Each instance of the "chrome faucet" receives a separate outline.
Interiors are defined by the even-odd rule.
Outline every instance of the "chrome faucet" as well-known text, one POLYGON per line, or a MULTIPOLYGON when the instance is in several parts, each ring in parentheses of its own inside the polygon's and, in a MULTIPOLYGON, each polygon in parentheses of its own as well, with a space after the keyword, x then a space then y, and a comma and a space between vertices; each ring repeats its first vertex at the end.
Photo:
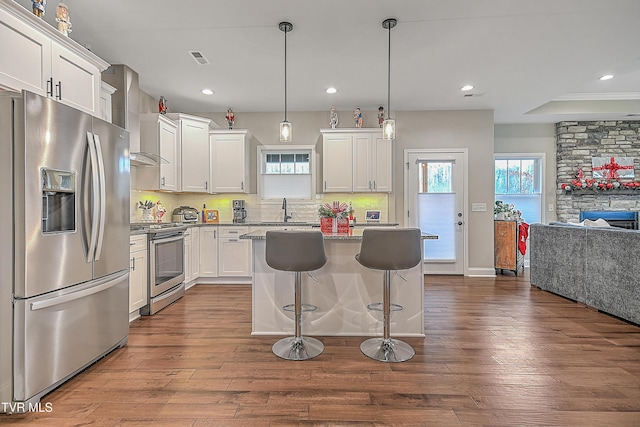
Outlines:
POLYGON ((286 198, 283 198, 282 210, 283 208, 284 210, 284 220, 285 224, 290 218, 291 220, 292 216, 287 214, 287 202, 286 198))

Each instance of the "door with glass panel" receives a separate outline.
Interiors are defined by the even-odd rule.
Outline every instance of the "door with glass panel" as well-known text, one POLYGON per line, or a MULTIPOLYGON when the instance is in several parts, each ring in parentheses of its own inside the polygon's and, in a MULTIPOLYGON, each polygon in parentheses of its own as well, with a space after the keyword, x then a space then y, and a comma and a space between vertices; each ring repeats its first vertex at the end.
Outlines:
POLYGON ((467 155, 463 152, 410 151, 405 155, 408 166, 405 179, 406 197, 406 225, 412 227, 418 227, 424 232, 439 235, 438 240, 424 240, 424 252, 425 274, 464 274, 466 222, 464 208, 464 174, 467 155))

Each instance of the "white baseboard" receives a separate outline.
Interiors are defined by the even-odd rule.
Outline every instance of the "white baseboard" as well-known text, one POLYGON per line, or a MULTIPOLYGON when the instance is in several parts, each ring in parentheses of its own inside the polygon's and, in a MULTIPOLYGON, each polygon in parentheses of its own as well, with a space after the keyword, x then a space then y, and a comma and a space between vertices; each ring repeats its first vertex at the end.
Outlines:
POLYGON ((492 268, 469 268, 467 272, 467 276, 470 277, 496 277, 496 275, 495 268, 491 267, 492 268))

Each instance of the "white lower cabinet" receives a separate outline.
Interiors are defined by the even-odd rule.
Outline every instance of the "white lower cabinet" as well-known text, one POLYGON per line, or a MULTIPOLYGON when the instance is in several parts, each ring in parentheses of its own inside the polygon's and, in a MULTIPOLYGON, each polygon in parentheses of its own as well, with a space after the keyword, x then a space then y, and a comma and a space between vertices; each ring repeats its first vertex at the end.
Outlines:
POLYGON ((130 319, 138 317, 138 309, 147 304, 148 283, 148 260, 147 237, 145 233, 144 235, 136 235, 130 237, 130 261, 129 306, 130 319))
POLYGON ((198 227, 189 227, 185 233, 185 238, 184 243, 185 247, 184 262, 185 279, 184 281, 187 288, 194 285, 200 274, 199 262, 200 258, 200 231, 198 227))
POLYGON ((200 250, 199 265, 200 277, 207 278, 213 278, 218 277, 218 226, 203 226, 200 231, 200 250))
POLYGON ((248 277, 252 275, 251 240, 240 239, 239 236, 249 232, 249 226, 220 226, 218 265, 218 275, 221 277, 248 277))

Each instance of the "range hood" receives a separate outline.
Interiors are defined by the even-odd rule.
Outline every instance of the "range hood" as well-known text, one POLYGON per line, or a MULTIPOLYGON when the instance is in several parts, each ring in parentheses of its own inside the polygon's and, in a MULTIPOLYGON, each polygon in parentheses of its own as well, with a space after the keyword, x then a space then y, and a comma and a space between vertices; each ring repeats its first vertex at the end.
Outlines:
POLYGON ((130 162, 132 166, 155 166, 161 163, 168 163, 168 161, 154 154, 140 151, 140 124, 139 101, 139 77, 138 73, 126 65, 120 64, 110 65, 106 70, 102 72, 102 80, 117 89, 112 96, 112 122, 128 130, 130 134, 130 162))

